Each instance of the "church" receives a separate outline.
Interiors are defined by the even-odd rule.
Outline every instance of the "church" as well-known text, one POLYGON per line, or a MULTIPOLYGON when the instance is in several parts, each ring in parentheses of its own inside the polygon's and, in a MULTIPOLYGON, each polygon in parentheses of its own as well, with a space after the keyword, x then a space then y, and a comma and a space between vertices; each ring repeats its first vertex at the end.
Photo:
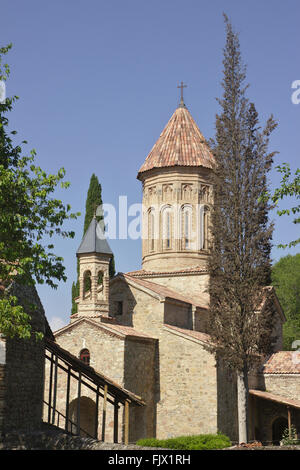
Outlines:
MULTIPOLYGON (((71 316, 69 324, 54 333, 55 343, 122 388, 140 399, 143 406, 131 407, 129 416, 125 409, 118 422, 120 439, 124 439, 124 420, 128 420, 128 442, 147 437, 166 438, 178 436, 223 432, 235 443, 238 439, 236 377, 217 361, 210 349, 210 339, 208 325, 209 299, 208 291, 209 223, 213 198, 211 178, 214 158, 205 139, 186 106, 181 95, 181 101, 136 175, 143 187, 142 269, 125 273, 118 273, 113 279, 109 279, 109 263, 112 253, 101 226, 94 217, 76 253, 79 261, 80 296, 76 299, 79 311, 71 316)), ((276 312, 274 334, 278 339, 271 357, 267 359, 258 373, 250 377, 250 438, 266 442, 279 441, 283 430, 293 425, 300 431, 300 361, 295 360, 295 351, 282 351, 282 327, 285 317, 273 287, 267 287, 265 291, 265 299, 260 308, 262 316, 265 305, 271 302, 276 312)), ((75 388, 70 390, 70 416, 74 422, 80 409, 82 432, 90 435, 95 426, 95 404, 91 392, 83 384, 79 399, 75 388)), ((112 442, 116 433, 113 422, 114 407, 108 402, 105 411, 106 426, 105 440, 112 442)), ((66 382, 58 375, 56 406, 63 414, 66 382)), ((99 424, 103 418, 103 411, 97 409, 99 424)))

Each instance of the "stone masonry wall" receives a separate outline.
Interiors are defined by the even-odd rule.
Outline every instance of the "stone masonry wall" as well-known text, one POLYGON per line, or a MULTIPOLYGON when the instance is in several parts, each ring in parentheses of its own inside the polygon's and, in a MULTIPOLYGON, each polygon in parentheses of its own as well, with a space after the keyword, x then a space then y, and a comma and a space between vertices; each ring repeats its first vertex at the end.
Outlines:
POLYGON ((271 393, 288 398, 298 400, 299 402, 300 392, 300 374, 264 374, 264 384, 265 390, 271 393))
MULTIPOLYGON (((85 348, 89 349, 90 355, 90 366, 99 372, 105 375, 122 386, 124 386, 124 339, 116 336, 101 332, 99 328, 84 321, 79 324, 73 326, 64 333, 56 335, 56 342, 63 348, 67 350, 76 357, 79 357, 80 351, 85 348)), ((64 415, 66 414, 66 374, 59 369, 58 376, 58 391, 56 408, 64 415)), ((78 388, 76 379, 71 379, 71 385, 70 394, 71 414, 70 419, 76 423, 78 388)), ((108 442, 113 442, 113 406, 108 403, 106 417, 106 433, 105 437, 108 442)), ((81 396, 92 401, 85 400, 86 405, 91 407, 95 406, 96 395, 87 387, 82 385, 81 396)), ((99 433, 98 437, 101 438, 102 416, 102 404, 103 400, 101 398, 99 409, 99 433)), ((49 375, 49 364, 47 364, 46 381, 46 385, 45 389, 46 393, 45 399, 48 403, 49 375)), ((122 439, 122 421, 123 407, 121 406, 119 413, 119 439, 122 439)), ((47 410, 45 406, 44 420, 47 421, 47 410)), ((82 409, 82 415, 87 414, 87 409, 82 409)), ((91 429, 86 429, 83 423, 82 428, 91 431, 91 429)))
POLYGON ((164 438, 177 436, 217 432, 217 380, 215 362, 214 358, 199 342, 187 339, 163 329, 160 344, 160 385, 159 389, 160 399, 157 405, 157 437, 164 438))
MULTIPOLYGON (((90 352, 90 364, 96 371, 105 375, 123 387, 142 397, 146 403, 145 407, 130 406, 130 428, 129 441, 133 442, 140 437, 149 437, 153 435, 153 399, 155 341, 136 338, 127 338, 122 335, 108 333, 99 327, 83 320, 78 325, 74 324, 62 334, 58 334, 56 338, 57 343, 78 358, 82 348, 87 348, 90 352)), ((66 375, 59 370, 57 404, 57 409, 65 416, 66 390, 66 375)), ((106 433, 105 438, 107 442, 113 442, 113 406, 108 403, 106 418, 106 433)), ((81 395, 85 400, 82 418, 87 414, 87 407, 95 407, 95 394, 83 385, 81 395)), ((73 406, 72 419, 76 423, 76 403, 78 395, 77 382, 72 379, 71 384, 70 402, 73 406)), ((124 438, 123 433, 123 405, 119 411, 119 442, 124 438)), ((99 438, 101 438, 102 414, 102 400, 100 400, 99 417, 99 438)), ((47 378, 46 395, 48 392, 49 364, 47 367, 47 378)), ((47 408, 43 419, 47 421, 47 408)), ((83 429, 88 430, 81 419, 83 429)), ((90 430, 93 432, 93 425, 90 430)), ((47 395, 44 400, 47 401, 47 395)))
POLYGON ((145 343, 143 342, 126 339, 125 345, 124 378, 124 387, 142 398, 145 402, 147 406, 139 407, 132 407, 130 411, 130 441, 133 442, 140 438, 153 437, 155 433, 155 360, 156 342, 154 341, 145 343))
POLYGON ((144 279, 167 287, 173 290, 186 296, 190 296, 200 294, 207 291, 208 288, 209 276, 207 273, 193 274, 183 275, 170 275, 168 276, 164 275, 152 277, 145 276, 144 279))
MULTIPOLYGON (((1 387, 2 403, 2 431, 7 432, 15 429, 22 430, 38 430, 42 422, 42 417, 44 378, 44 340, 36 340, 34 334, 30 339, 6 338, 6 345, 5 381, 3 382, 3 366, 1 373, 1 387)), ((9 290, 9 294, 17 296, 19 303, 31 317, 31 323, 33 331, 40 331, 45 334, 45 319, 44 312, 37 293, 34 287, 12 284, 9 290)))
MULTIPOLYGON (((135 307, 123 316, 118 317, 118 321, 129 324, 139 331, 149 335, 160 340, 156 349, 155 367, 155 382, 156 386, 154 407, 156 408, 157 419, 155 425, 155 437, 162 438, 187 434, 217 432, 217 378, 214 358, 200 343, 176 335, 164 329, 164 320, 166 316, 171 322, 172 312, 175 324, 188 327, 189 310, 181 305, 170 304, 160 301, 138 289, 128 286, 123 289, 123 299, 135 298, 135 307)), ((114 300, 114 289, 117 295, 117 282, 112 286, 111 299, 114 300)))

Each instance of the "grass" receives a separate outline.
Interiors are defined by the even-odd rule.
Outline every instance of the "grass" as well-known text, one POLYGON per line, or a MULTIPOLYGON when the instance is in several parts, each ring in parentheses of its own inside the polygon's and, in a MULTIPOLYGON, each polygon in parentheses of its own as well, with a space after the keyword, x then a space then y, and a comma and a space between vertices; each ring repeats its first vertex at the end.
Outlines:
POLYGON ((150 447, 157 447, 180 450, 207 450, 222 449, 231 446, 231 441, 226 435, 222 434, 202 434, 204 435, 181 436, 164 440, 160 440, 153 438, 142 439, 138 440, 136 444, 141 446, 150 447))

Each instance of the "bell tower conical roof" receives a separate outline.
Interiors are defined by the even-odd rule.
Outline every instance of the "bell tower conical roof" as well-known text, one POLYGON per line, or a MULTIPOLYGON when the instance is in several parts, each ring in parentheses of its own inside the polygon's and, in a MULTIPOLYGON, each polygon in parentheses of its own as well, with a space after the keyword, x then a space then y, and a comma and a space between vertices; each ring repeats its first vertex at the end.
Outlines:
POLYGON ((139 170, 137 178, 141 180, 144 172, 155 168, 159 168, 179 166, 196 167, 202 166, 211 169, 213 168, 215 161, 214 157, 205 139, 184 103, 182 102, 177 108, 162 132, 159 138, 148 155, 144 163, 139 170))
POLYGON ((92 253, 105 254, 112 255, 112 252, 107 241, 105 237, 103 225, 103 221, 98 223, 96 217, 93 218, 85 234, 77 251, 77 254, 85 254, 92 253))

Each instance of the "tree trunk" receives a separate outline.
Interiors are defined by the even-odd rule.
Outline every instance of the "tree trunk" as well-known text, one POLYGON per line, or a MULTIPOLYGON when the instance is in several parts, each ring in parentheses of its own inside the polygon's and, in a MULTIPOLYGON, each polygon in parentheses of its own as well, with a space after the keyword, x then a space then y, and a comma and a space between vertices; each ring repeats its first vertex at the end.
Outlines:
POLYGON ((248 371, 245 366, 243 372, 237 372, 237 386, 238 408, 238 423, 239 443, 248 443, 248 371))

